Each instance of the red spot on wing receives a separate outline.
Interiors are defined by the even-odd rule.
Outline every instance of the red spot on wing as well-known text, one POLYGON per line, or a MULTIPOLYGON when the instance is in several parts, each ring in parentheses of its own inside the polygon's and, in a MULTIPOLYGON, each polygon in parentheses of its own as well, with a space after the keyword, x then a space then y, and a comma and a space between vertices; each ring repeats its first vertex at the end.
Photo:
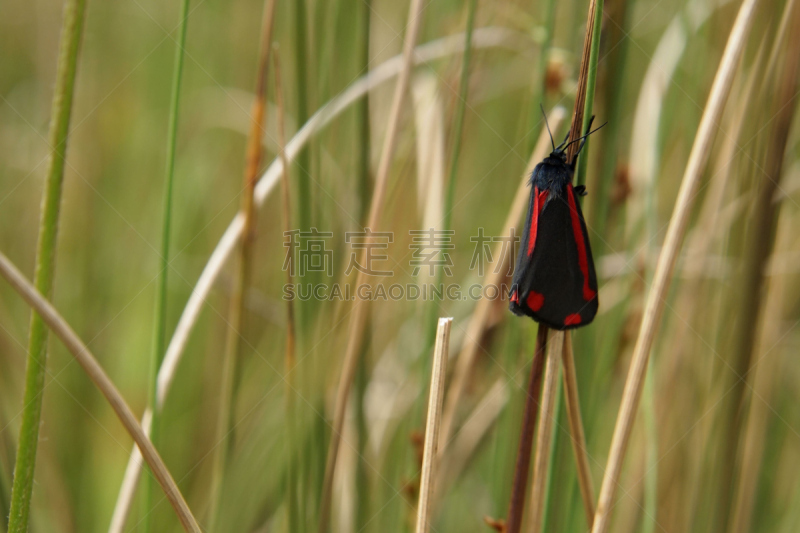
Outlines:
POLYGON ((581 323, 582 320, 579 314, 570 314, 565 318, 564 323, 565 326, 577 325, 581 323))
MULTIPOLYGON (((584 237, 574 197, 573 188, 571 184, 567 184, 567 192, 574 238, 578 253, 579 266, 583 277, 583 297, 585 301, 591 301, 596 296, 596 292, 590 288, 589 283, 588 260, 584 237)), ((578 323, 581 321, 578 315, 578 323)), ((567 319, 571 317, 576 315, 570 315, 567 319)))
POLYGON ((539 311, 544 303, 544 295, 535 291, 531 291, 528 296, 526 300, 527 305, 531 310, 535 312, 539 311))
POLYGON ((532 254, 534 249, 537 233, 539 212, 540 208, 539 203, 539 194, 538 187, 534 187, 533 200, 533 204, 530 215, 528 249, 527 254, 529 258, 532 254))

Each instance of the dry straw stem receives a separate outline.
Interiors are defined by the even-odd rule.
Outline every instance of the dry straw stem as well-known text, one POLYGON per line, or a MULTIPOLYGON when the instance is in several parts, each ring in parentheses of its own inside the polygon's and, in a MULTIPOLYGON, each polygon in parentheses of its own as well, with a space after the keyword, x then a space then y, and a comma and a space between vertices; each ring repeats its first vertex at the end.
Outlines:
POLYGON ((541 382, 544 365, 545 353, 547 345, 548 327, 540 323, 538 330, 531 368, 518 449, 512 485, 509 507, 505 525, 505 533, 519 533, 521 527, 530 467, 531 451, 541 388, 541 382))
POLYGON ((446 375, 447 360, 449 352, 449 338, 453 318, 439 318, 438 324, 433 362, 432 367, 427 419, 425 431, 419 500, 417 514, 416 533, 427 533, 432 515, 432 507, 435 491, 435 479, 438 460, 437 453, 446 375))
MULTIPOLYGON (((440 456, 447 448, 453 428, 454 419, 469 378, 469 374, 480 346, 480 342, 488 326, 493 303, 487 299, 481 299, 477 303, 467 328, 447 395, 442 427, 442 439, 443 445, 440 449, 440 456)), ((507 218, 503 225, 503 235, 508 235, 519 226, 530 194, 529 189, 530 176, 536 164, 544 158, 550 145, 550 139, 547 130, 543 128, 511 204, 507 218)), ((502 278, 508 270, 508 255, 502 253, 502 243, 498 243, 495 248, 493 257, 501 257, 502 263, 489 273, 486 279, 485 286, 499 285, 502 278)), ((555 107, 547 118, 553 129, 557 129, 565 114, 563 107, 555 107)))
POLYGON ((567 332, 552 330, 548 343, 545 371, 544 386, 540 408, 533 474, 528 531, 532 533, 537 533, 541 530, 544 511, 547 475, 549 467, 550 447, 552 443, 552 436, 556 414, 554 408, 558 390, 557 386, 563 352, 564 338, 567 332))
POLYGON ((563 377, 567 411, 570 427, 572 445, 576 461, 578 481, 589 528, 591 528, 594 517, 594 491, 588 457, 585 434, 581 415, 578 391, 578 385, 572 347, 571 336, 567 333, 564 338, 563 355, 563 377))
POLYGON ((185 530, 199 533, 201 530, 186 503, 178 488, 155 448, 136 419, 132 411, 88 348, 57 311, 18 270, 4 254, 0 253, 0 273, 8 282, 38 314, 44 322, 62 341, 107 400, 125 428, 141 450, 143 456, 176 512, 185 530))
POLYGON ((608 531, 612 504, 642 390, 649 357, 657 326, 661 319, 666 293, 675 265, 691 211, 693 196, 702 171, 707 160, 718 121, 731 87, 733 78, 751 25, 757 0, 744 0, 733 27, 711 90, 692 149, 662 250, 657 263, 651 290, 648 295, 638 338, 635 346, 612 441, 593 526, 592 533, 604 533, 608 531))
MULTIPOLYGON (((357 298, 352 313, 342 371, 337 389, 334 411, 333 424, 328 452, 319 517, 319 532, 324 533, 328 528, 330 506, 335 469, 349 395, 355 373, 364 330, 364 325, 369 302, 357 298)), ((422 0, 412 0, 409 10, 408 26, 403 49, 403 66, 397 81, 389 115, 389 121, 383 145, 366 228, 374 230, 378 225, 383 204, 389 172, 395 148, 401 113, 405 100, 413 64, 414 49, 422 19, 423 4, 422 0)), ((366 273, 359 271, 355 287, 366 283, 366 273)))
MULTIPOLYGON (((188 341, 205 302, 225 263, 233 252, 243 230, 244 215, 240 212, 233 219, 210 256, 182 313, 158 373, 157 400, 156 409, 162 409, 188 341)), ((299 130, 285 147, 285 157, 288 162, 293 161, 313 136, 366 94, 399 74, 403 67, 403 54, 396 56, 377 66, 316 112, 303 127, 299 130)), ((134 446, 130 456, 116 504, 109 533, 120 533, 124 526, 124 518, 129 512, 141 471, 141 459, 138 454, 138 448, 134 446)), ((489 27, 476 29, 473 37, 472 46, 476 49, 502 47, 514 50, 528 49, 528 39, 524 34, 503 28, 489 27)), ((414 65, 423 64, 461 52, 464 46, 464 33, 431 41, 416 48, 414 55, 414 65)), ((282 176, 284 167, 282 160, 278 158, 269 166, 256 186, 254 200, 256 208, 262 206, 282 176)), ((143 417, 142 423, 146 430, 150 427, 149 419, 143 417)))

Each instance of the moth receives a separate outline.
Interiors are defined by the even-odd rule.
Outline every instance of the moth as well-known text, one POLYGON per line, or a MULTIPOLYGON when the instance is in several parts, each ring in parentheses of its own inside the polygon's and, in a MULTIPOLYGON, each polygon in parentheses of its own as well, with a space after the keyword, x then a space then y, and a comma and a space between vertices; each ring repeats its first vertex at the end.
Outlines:
POLYGON ((527 316, 551 328, 559 330, 571 329, 587 325, 594 319, 598 308, 598 289, 596 275, 586 226, 578 198, 586 194, 585 187, 572 185, 578 156, 588 136, 601 128, 591 131, 592 116, 585 135, 569 142, 569 135, 556 147, 547 124, 553 150, 533 171, 530 180, 531 191, 529 206, 510 292, 510 310, 517 315, 527 316), (573 161, 567 162, 567 148, 575 142, 581 142, 573 161))

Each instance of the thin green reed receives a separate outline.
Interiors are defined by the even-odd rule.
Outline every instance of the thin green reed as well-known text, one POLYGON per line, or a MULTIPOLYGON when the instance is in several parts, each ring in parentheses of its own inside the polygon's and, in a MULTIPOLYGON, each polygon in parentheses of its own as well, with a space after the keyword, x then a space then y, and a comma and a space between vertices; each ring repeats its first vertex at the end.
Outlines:
MULTIPOLYGON (((167 292, 172 212, 172 199, 175 167, 176 147, 181 84, 182 80, 184 51, 188 24, 190 0, 182 0, 178 39, 176 43, 168 122, 166 169, 163 197, 160 267, 155 304, 153 345, 150 364, 149 400, 153 414, 150 437, 155 446, 158 446, 160 430, 160 413, 157 407, 157 375, 165 353, 167 302, 167 292)), ((154 530, 154 513, 151 512, 154 505, 154 496, 159 490, 154 479, 148 478, 145 484, 145 531, 154 530)))
MULTIPOLYGON (((305 124, 308 118, 307 39, 306 0, 296 0, 292 3, 294 7, 294 39, 296 78, 296 84, 293 90, 297 97, 297 109, 296 124, 301 125, 305 124)), ((297 205, 298 221, 299 225, 304 231, 310 229, 312 222, 312 209, 310 171, 310 158, 308 148, 303 148, 298 155, 297 162, 298 199, 297 205)))
POLYGON ((585 211, 587 223, 592 230, 590 236, 595 254, 601 255, 609 239, 605 231, 610 200, 609 191, 615 177, 619 148, 621 144, 622 118, 622 108, 630 103, 624 100, 624 79, 628 55, 629 41, 627 37, 629 14, 633 3, 625 0, 611 0, 607 7, 608 16, 617 23, 609 26, 607 33, 606 46, 612 48, 604 57, 603 82, 601 89, 604 94, 604 114, 603 121, 609 123, 604 129, 602 140, 603 151, 599 156, 599 166, 587 188, 590 192, 585 211), (603 239, 591 238, 601 234, 603 239))
MULTIPOLYGON (((593 100, 596 82, 602 21, 603 15, 603 0, 597 0, 595 10, 594 26, 590 51, 589 64, 587 79, 586 99, 584 110, 582 131, 585 132, 591 119, 593 110, 593 100)), ((582 156, 577 163, 576 175, 576 185, 584 185, 586 181, 586 171, 588 159, 589 145, 590 140, 588 138, 583 150, 582 156)))
MULTIPOLYGON (((48 138, 50 156, 41 207, 34 281, 37 290, 49 299, 52 295, 57 237, 66 153, 77 66, 84 24, 86 0, 65 0, 59 51, 48 138)), ((31 316, 25 381, 24 404, 14 473, 8 531, 15 533, 24 533, 28 531, 29 516, 40 424, 47 355, 48 330, 40 316, 34 312, 31 316)))

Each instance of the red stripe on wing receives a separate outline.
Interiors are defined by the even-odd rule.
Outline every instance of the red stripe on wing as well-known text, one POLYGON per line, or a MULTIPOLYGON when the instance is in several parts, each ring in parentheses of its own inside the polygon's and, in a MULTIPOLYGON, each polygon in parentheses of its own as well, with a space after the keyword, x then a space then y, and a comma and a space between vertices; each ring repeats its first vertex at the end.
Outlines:
POLYGON ((529 232, 528 249, 527 254, 529 258, 532 254, 534 249, 537 234, 539 211, 539 196, 538 187, 534 186, 533 197, 533 204, 530 215, 529 228, 530 228, 529 232))
POLYGON ((590 301, 596 296, 596 292, 590 288, 589 283, 588 260, 584 237, 574 197, 573 186, 570 184, 567 185, 567 193, 569 205, 574 238, 578 253, 579 265, 583 278, 583 297, 585 301, 590 301))

